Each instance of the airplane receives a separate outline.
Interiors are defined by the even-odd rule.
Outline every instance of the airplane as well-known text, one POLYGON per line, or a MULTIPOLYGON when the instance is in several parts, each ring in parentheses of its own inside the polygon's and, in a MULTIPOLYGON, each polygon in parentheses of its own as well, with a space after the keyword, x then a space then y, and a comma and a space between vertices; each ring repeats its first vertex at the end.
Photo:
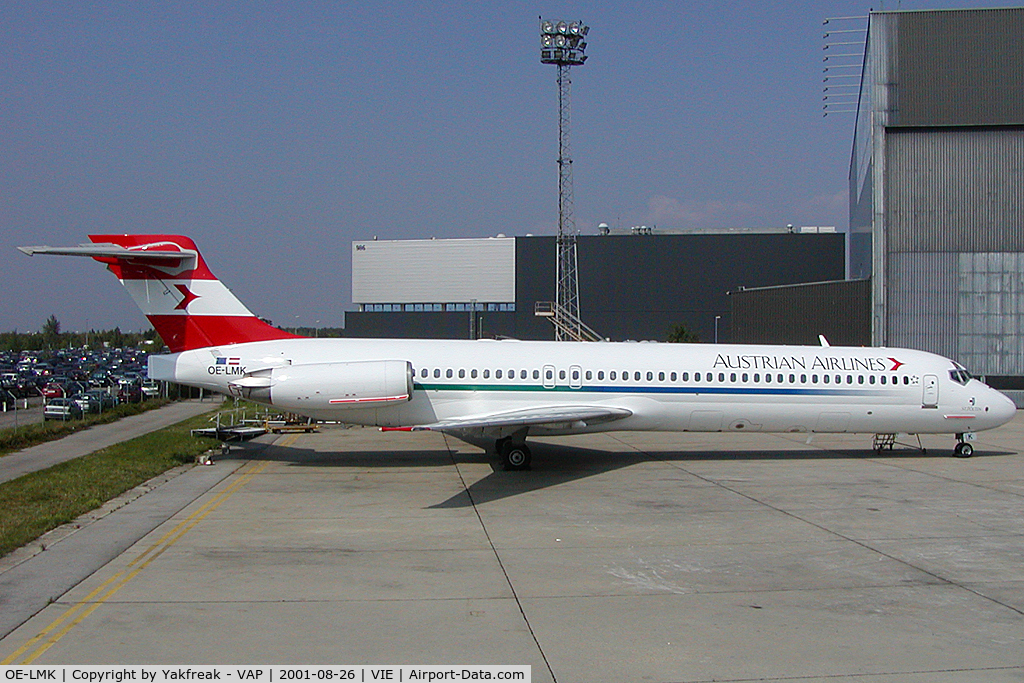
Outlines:
POLYGON ((303 337, 278 329, 254 315, 213 275, 192 239, 178 235, 89 235, 91 243, 73 247, 18 247, 23 253, 84 256, 105 264, 127 289, 171 352, 149 357, 149 377, 239 397, 315 419, 407 431, 432 430, 493 447, 506 470, 529 469, 532 457, 526 437, 628 430, 717 432, 874 433, 876 450, 891 446, 897 434, 954 434, 954 456, 970 457, 975 432, 1004 425, 1016 413, 1012 400, 977 379, 958 363, 931 353, 899 348, 794 346, 491 340, 325 339, 303 337))

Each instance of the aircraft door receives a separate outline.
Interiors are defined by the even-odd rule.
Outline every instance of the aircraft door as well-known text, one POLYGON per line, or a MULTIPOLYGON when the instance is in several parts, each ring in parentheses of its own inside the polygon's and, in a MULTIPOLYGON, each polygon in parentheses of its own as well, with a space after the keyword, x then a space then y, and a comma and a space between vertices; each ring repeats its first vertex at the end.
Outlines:
POLYGON ((543 384, 544 388, 551 389, 555 387, 555 369, 553 365, 545 365, 543 368, 543 384))
POLYGON ((922 382, 922 408, 938 408, 938 403, 939 384, 937 375, 924 375, 922 382))

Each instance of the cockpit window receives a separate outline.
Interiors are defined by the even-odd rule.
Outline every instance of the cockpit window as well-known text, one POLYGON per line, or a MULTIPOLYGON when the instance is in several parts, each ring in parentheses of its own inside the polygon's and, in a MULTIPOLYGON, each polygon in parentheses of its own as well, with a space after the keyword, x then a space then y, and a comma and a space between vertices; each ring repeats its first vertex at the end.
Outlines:
POLYGON ((949 371, 950 378, 954 381, 962 385, 966 385, 972 377, 966 369, 955 369, 949 371))

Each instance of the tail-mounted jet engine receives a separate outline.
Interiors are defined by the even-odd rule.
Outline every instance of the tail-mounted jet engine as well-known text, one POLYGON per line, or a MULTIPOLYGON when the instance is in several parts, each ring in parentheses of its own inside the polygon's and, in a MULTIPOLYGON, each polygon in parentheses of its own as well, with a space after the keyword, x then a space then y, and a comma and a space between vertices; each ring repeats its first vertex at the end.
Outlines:
POLYGON ((342 362, 284 366, 257 370, 229 383, 229 388, 234 395, 297 412, 318 409, 371 408, 410 400, 413 388, 413 372, 410 362, 402 360, 380 360, 374 361, 342 362))

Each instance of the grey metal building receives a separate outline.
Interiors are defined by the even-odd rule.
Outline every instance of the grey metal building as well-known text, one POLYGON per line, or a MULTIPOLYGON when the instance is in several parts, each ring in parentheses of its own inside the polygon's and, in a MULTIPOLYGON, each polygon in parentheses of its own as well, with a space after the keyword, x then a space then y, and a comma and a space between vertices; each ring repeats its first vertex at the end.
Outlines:
POLYGON ((850 171, 850 277, 872 279, 873 344, 924 349, 957 359, 974 373, 986 375, 995 387, 1024 390, 1024 40, 1024 8, 998 9, 894 12, 873 12, 869 18, 865 60, 850 171))
MULTIPOLYGON (((579 236, 578 244, 581 319, 602 335, 613 340, 665 340, 673 326, 682 325, 705 341, 730 341, 731 309, 727 292, 744 287, 762 287, 842 279, 845 271, 845 235, 840 233, 793 233, 783 230, 771 232, 741 232, 729 234, 618 234, 579 236)), ((357 241, 353 243, 353 301, 361 310, 346 314, 346 335, 362 337, 460 338, 506 336, 522 339, 552 339, 554 330, 549 321, 534 314, 535 303, 554 300, 556 251, 555 237, 529 236, 470 240, 357 241)))

